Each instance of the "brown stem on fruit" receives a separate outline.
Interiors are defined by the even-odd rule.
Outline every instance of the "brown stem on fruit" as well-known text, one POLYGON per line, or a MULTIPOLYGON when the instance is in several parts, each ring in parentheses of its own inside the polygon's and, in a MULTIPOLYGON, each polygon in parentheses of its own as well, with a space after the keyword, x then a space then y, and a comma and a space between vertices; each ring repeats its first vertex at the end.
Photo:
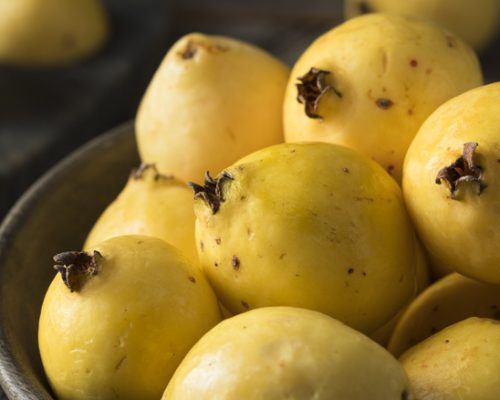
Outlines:
POLYGON ((98 251, 94 251, 93 255, 86 252, 71 251, 67 252, 59 253, 52 258, 56 264, 53 268, 60 273, 64 284, 69 288, 71 292, 80 291, 83 287, 93 276, 97 275, 100 269, 100 262, 103 257, 98 251))
POLYGON ((301 83, 296 84, 297 90, 298 91, 297 98, 298 102, 305 105, 305 112, 308 117, 316 119, 322 118, 318 113, 319 102, 326 92, 331 90, 340 98, 342 98, 342 94, 335 88, 327 83, 326 82, 326 76, 330 74, 330 71, 321 70, 313 67, 304 76, 297 78, 301 83))
POLYGON ((130 178, 135 180, 139 180, 143 179, 147 171, 152 171, 154 175, 153 176, 154 181, 162 180, 170 180, 174 179, 174 175, 165 175, 160 173, 154 163, 143 163, 137 168, 132 170, 130 178))
POLYGON ((477 193, 479 196, 488 185, 482 180, 483 168, 475 164, 474 159, 474 153, 479 144, 474 142, 469 142, 464 144, 463 153, 455 162, 448 166, 441 169, 437 174, 435 182, 440 185, 442 181, 445 181, 450 191, 452 199, 456 199, 459 187, 464 183, 468 182, 475 183, 477 188, 477 193))
POLYGON ((188 182, 188 185, 194 190, 195 194, 195 199, 200 198, 204 200, 210 207, 213 213, 216 214, 219 209, 222 202, 224 202, 223 187, 227 182, 234 179, 227 171, 223 171, 221 175, 215 179, 211 177, 208 171, 205 174, 205 182, 203 186, 192 182, 188 182))

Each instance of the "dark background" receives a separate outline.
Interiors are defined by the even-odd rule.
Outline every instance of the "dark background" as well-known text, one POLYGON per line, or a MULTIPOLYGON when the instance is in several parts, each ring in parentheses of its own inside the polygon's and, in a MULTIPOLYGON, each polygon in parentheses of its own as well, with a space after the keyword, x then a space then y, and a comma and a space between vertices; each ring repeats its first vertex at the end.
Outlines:
MULTIPOLYGON (((313 39, 342 21, 342 2, 338 0, 318 0, 306 2, 302 0, 247 0, 218 0, 214 1, 192 0, 105 0, 113 25, 113 35, 110 42, 99 54, 73 67, 36 71, 0 66, 0 219, 13 203, 36 178, 71 151, 94 136, 134 117, 140 99, 154 71, 171 44, 183 34, 194 31, 223 34, 255 43, 276 55, 291 65, 313 39)), ((481 56, 487 81, 500 80, 500 39, 481 56)))

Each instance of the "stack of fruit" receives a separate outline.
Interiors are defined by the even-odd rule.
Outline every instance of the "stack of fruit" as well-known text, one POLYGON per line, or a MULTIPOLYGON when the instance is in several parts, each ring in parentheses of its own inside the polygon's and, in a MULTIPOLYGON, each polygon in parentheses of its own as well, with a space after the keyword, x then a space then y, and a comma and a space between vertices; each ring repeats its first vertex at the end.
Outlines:
POLYGON ((229 38, 191 34, 174 44, 153 79, 137 115, 136 134, 143 165, 132 173, 124 190, 98 220, 81 251, 65 252, 54 256, 58 273, 47 292, 40 317, 39 346, 48 380, 59 399, 159 399, 251 399, 495 399, 500 391, 500 326, 493 320, 500 308, 500 250, 500 210, 500 83, 483 86, 480 66, 473 50, 455 34, 420 19, 386 14, 356 17, 315 40, 291 70, 263 50, 229 38), (428 288, 427 255, 433 279, 455 270, 470 278, 454 273, 428 288))

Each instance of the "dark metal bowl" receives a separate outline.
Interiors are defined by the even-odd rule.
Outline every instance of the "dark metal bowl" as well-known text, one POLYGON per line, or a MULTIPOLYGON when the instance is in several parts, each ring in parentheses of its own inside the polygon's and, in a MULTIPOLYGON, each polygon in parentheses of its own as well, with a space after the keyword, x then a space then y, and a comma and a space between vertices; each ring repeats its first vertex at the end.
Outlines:
POLYGON ((53 399, 43 371, 38 350, 37 337, 38 317, 45 292, 55 273, 52 267, 52 255, 65 250, 80 249, 87 233, 99 215, 123 187, 131 169, 139 164, 133 131, 133 124, 129 123, 95 139, 68 157, 47 173, 17 202, 0 227, 0 382, 9 399, 53 399))

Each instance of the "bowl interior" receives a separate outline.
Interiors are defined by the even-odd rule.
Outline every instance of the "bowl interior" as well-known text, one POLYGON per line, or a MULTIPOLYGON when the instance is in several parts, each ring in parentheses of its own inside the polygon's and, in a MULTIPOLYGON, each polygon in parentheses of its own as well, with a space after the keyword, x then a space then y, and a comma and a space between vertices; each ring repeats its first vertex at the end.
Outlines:
POLYGON ((44 375, 38 351, 37 338, 38 317, 45 292, 54 275, 52 256, 62 251, 80 249, 87 233, 104 208, 113 200, 125 184, 131 169, 139 164, 133 131, 133 124, 129 123, 95 139, 65 159, 43 177, 21 198, 8 215, 0 228, 0 381, 9 399, 53 399, 44 375))

